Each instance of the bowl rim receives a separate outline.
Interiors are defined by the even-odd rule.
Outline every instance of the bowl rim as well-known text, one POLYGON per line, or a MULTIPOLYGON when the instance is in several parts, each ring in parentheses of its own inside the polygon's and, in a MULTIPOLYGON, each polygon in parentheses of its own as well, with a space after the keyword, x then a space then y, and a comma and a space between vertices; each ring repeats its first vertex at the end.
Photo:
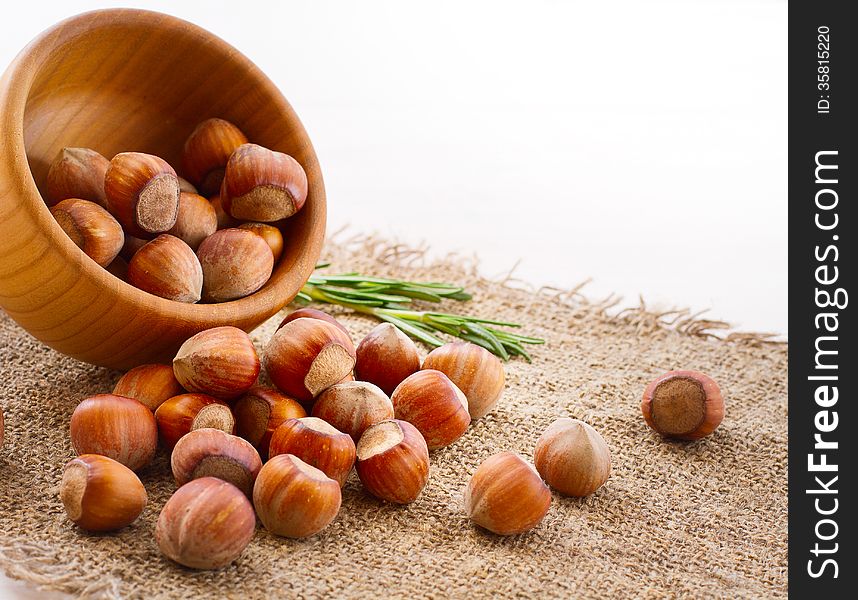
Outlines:
POLYGON ((130 8, 108 8, 83 12, 58 22, 39 34, 23 48, 13 60, 0 80, 0 132, 0 159, 8 162, 8 172, 16 181, 9 181, 9 188, 19 190, 19 208, 25 209, 59 252, 66 263, 80 265, 81 277, 91 278, 99 288, 127 298, 133 305, 147 305, 152 312, 167 319, 184 323, 217 322, 252 329, 290 303, 314 270, 324 242, 327 210, 324 183, 315 149, 299 117, 277 86, 246 56, 219 36, 189 21, 161 12, 130 8), (267 282, 260 290, 242 298, 220 303, 183 303, 155 296, 113 275, 90 258, 67 236, 53 217, 36 184, 28 161, 24 133, 24 119, 30 91, 43 66, 61 44, 108 25, 148 26, 180 30, 205 39, 208 46, 239 64, 276 104, 276 110, 285 115, 294 128, 305 152, 312 160, 303 165, 311 182, 313 209, 319 215, 308 224, 307 241, 286 275, 273 284, 267 282))

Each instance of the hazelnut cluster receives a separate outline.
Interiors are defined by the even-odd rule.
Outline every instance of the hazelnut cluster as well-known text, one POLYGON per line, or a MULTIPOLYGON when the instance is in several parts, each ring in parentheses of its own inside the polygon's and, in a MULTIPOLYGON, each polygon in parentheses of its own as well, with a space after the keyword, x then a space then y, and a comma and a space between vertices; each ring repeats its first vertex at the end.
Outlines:
MULTIPOLYGON (((112 392, 85 399, 74 409, 69 430, 76 457, 64 467, 60 496, 70 519, 86 531, 112 531, 133 523, 148 502, 145 489, 134 472, 151 463, 159 445, 168 452, 177 490, 161 509, 154 534, 164 556, 195 569, 217 569, 235 561, 253 537, 257 520, 274 535, 300 539, 318 533, 336 518, 342 503, 341 490, 354 468, 365 491, 383 501, 404 505, 417 500, 430 478, 430 451, 450 445, 463 435, 472 421, 492 411, 504 389, 504 369, 498 358, 477 345, 459 342, 435 349, 421 362, 415 343, 391 324, 379 324, 355 347, 346 328, 327 313, 303 308, 288 315, 267 343, 260 358, 247 333, 233 327, 220 327, 196 333, 181 346, 171 365, 141 365, 122 375, 112 392), (258 386, 258 376, 264 367, 274 387, 258 386)), ((563 417, 550 424, 536 443, 532 465, 513 452, 502 452, 483 460, 463 490, 466 514, 479 526, 502 536, 523 533, 537 526, 549 511, 552 488, 562 495, 589 496, 605 483, 611 472, 611 454, 602 436, 584 422, 563 417)), ((697 419, 698 400, 711 407, 721 398, 713 381, 698 373, 680 372, 662 377, 646 390, 644 415, 668 433, 691 438, 712 430, 713 416, 697 419), (693 382, 698 382, 705 399, 697 398, 693 382), (683 408, 694 414, 688 417, 678 415, 683 408)))
POLYGON ((178 302, 224 302, 250 295, 266 284, 283 252, 284 240, 278 224, 297 213, 307 201, 308 179, 300 164, 291 156, 250 143, 244 133, 227 120, 213 118, 200 123, 185 142, 182 155, 182 179, 170 164, 156 156, 138 152, 123 152, 108 160, 96 151, 84 148, 63 148, 49 169, 44 196, 57 223, 83 252, 118 277, 149 293, 178 302))

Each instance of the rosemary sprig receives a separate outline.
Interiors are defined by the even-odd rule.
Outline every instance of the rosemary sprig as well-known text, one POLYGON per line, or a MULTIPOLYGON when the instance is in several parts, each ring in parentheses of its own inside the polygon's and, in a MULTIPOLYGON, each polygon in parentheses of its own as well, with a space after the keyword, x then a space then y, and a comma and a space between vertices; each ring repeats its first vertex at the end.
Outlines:
MULTIPOLYGON (((339 305, 393 324, 407 334, 433 347, 441 346, 444 342, 436 336, 441 333, 460 338, 481 346, 505 360, 518 355, 531 363, 531 357, 524 348, 524 344, 544 344, 544 339, 518 334, 501 328, 519 328, 520 324, 449 313, 415 310, 411 306, 414 300, 437 303, 445 299, 464 301, 470 300, 472 296, 461 287, 446 283, 420 282, 365 276, 354 272, 338 275, 313 274, 298 295, 298 299, 308 302, 314 301, 339 305)), ((323 262, 317 269, 329 266, 323 262)))

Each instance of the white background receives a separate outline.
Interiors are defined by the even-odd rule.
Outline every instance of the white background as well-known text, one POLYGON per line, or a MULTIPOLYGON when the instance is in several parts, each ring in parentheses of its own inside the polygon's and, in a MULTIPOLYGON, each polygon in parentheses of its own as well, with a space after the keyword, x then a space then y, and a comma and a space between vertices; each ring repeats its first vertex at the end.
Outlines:
POLYGON ((483 2, 252 2, 84 2, 80 1, 10 3, 0 21, 0 61, 4 66, 39 31, 67 16, 98 7, 130 5, 170 12, 211 30, 253 59, 283 91, 301 117, 317 149, 327 184, 331 232, 349 223, 353 232, 376 232, 414 244, 426 242, 437 255, 453 251, 480 257, 486 275, 501 275, 518 262, 516 276, 535 284, 568 288, 593 277, 584 292, 596 299, 616 292, 635 305, 640 293, 650 306, 708 309, 707 317, 725 319, 745 330, 787 333, 787 4, 775 1, 483 2))

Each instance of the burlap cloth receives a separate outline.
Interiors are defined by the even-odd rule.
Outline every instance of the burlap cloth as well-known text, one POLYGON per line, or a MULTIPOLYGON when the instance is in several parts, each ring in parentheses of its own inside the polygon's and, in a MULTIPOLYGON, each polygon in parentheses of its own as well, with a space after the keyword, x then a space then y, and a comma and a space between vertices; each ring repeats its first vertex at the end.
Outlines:
MULTIPOLYGON (((6 444, 0 455, 0 567, 11 577, 85 597, 181 598, 344 597, 440 598, 455 597, 741 598, 784 597, 787 589, 787 346, 763 342, 759 336, 734 336, 727 342, 706 335, 714 324, 679 313, 657 315, 643 308, 608 317, 603 304, 589 303, 576 292, 535 291, 478 278, 473 267, 457 259, 425 264, 419 253, 396 245, 361 242, 330 244, 323 257, 333 260, 332 272, 357 271, 368 274, 460 282, 476 294, 468 304, 450 303, 444 308, 522 322, 526 333, 545 337, 547 345, 533 348, 533 365, 517 359, 507 364, 508 385, 499 406, 450 447, 432 453, 430 481, 417 502, 405 507, 390 506, 365 495, 354 472, 344 490, 343 507, 337 519, 321 533, 302 542, 276 538, 260 527, 239 561, 219 572, 194 572, 176 566, 159 554, 153 536, 155 520, 174 487, 164 451, 141 475, 150 497, 141 519, 115 535, 86 535, 68 521, 57 495, 62 465, 73 455, 66 428, 76 403, 89 395, 110 390, 120 373, 76 362, 37 343, 5 315, 0 318, 1 403, 6 415, 6 444), (588 499, 568 499, 555 494, 547 518, 532 533, 504 539, 473 527, 462 510, 462 488, 479 463, 493 453, 511 449, 529 458, 540 432, 558 416, 582 418, 602 433, 612 451, 613 471, 607 484, 588 499), (646 427, 638 409, 641 393, 649 379, 676 367, 706 371, 720 383, 727 405, 724 423, 710 438, 694 443, 666 443, 646 427)), ((356 341, 375 324, 369 317, 343 316, 356 341)), ((252 335, 261 348, 279 321, 275 317, 252 335)))

